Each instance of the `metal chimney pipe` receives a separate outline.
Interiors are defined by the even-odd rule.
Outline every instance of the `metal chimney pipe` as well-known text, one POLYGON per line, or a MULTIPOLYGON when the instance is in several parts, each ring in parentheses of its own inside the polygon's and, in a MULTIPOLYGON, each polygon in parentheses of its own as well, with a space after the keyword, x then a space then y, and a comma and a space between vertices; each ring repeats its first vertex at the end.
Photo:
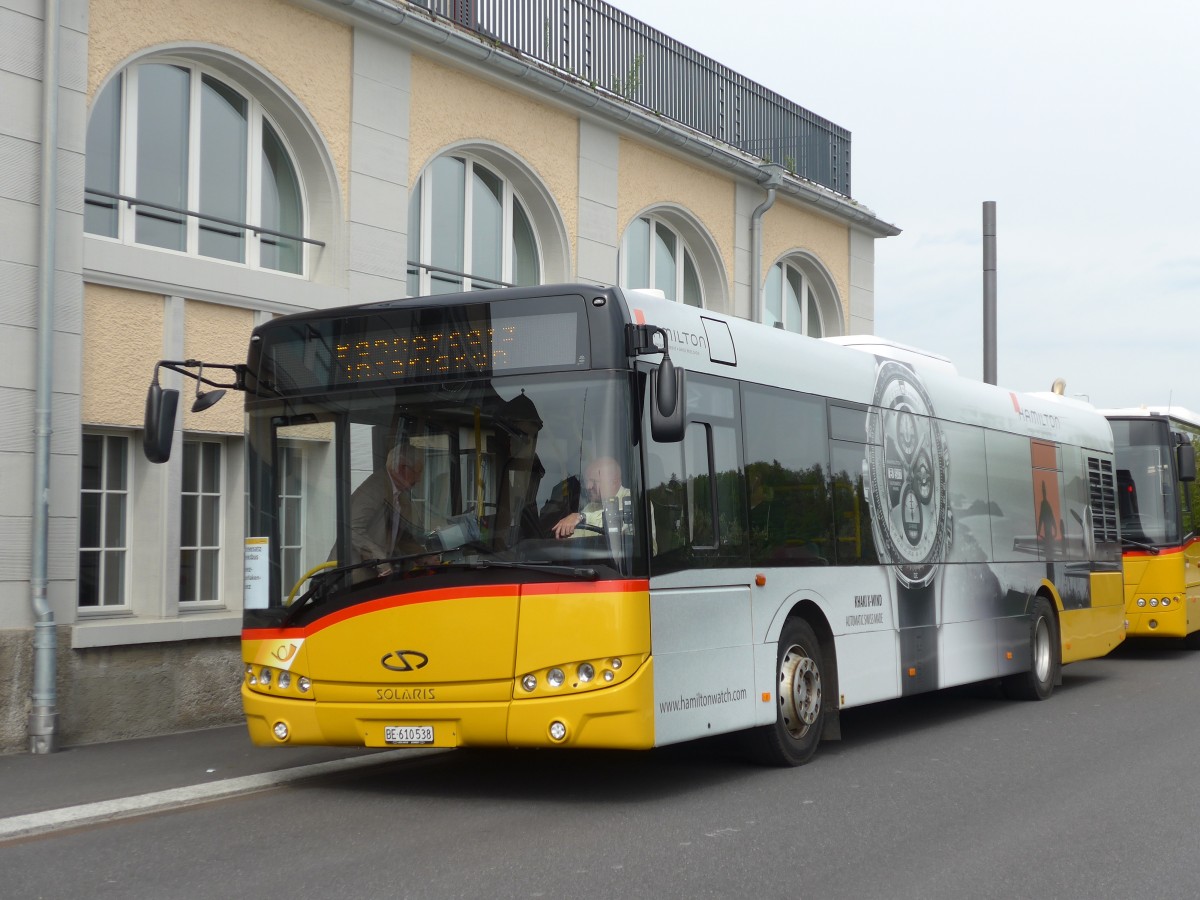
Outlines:
POLYGON ((997 384, 997 335, 996 224, 996 201, 984 201, 983 206, 983 382, 993 385, 997 384))

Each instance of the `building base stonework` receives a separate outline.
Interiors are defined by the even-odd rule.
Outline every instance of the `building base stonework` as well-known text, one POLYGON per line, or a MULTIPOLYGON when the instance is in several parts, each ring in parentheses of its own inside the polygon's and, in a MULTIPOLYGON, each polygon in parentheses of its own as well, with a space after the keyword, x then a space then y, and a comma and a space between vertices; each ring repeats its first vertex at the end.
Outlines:
MULTIPOLYGON (((57 674, 58 747, 127 739, 238 723, 241 719, 240 686, 243 673, 237 637, 99 648, 71 649, 71 626, 58 627, 57 674)), ((33 633, 31 629, 0 629, 0 665, 4 666, 0 694, 0 753, 23 752, 29 750, 28 717, 30 712, 33 671, 33 633)))

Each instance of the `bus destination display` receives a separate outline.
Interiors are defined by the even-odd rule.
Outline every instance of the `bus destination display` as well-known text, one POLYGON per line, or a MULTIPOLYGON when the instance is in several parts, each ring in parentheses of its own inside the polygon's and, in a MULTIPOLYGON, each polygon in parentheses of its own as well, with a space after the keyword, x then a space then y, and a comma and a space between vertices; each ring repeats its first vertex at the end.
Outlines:
POLYGON ((333 383, 346 385, 379 382, 414 381, 486 376, 543 368, 570 368, 577 364, 578 316, 573 311, 538 316, 492 317, 489 324, 478 325, 445 323, 430 327, 377 327, 365 330, 352 339, 334 340, 333 383))

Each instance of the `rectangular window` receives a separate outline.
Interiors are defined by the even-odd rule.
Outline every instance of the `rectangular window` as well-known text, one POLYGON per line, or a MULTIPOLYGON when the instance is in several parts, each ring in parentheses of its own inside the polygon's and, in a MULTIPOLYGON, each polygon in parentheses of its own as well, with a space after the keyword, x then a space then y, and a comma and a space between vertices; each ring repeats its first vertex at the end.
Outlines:
POLYGON ((278 482, 280 486, 280 520, 281 560, 283 568, 283 585, 289 587, 295 585, 303 574, 304 558, 303 486, 304 482, 303 453, 297 444, 280 444, 279 456, 281 472, 278 482))
MULTIPOLYGON (((766 387, 746 385, 743 394, 745 456, 749 498, 749 530, 751 562, 758 564, 789 566, 828 565, 834 560, 833 506, 825 400, 818 397, 766 387)), ((854 546, 855 559, 863 559, 863 525, 858 497, 851 497, 852 507, 845 509, 847 535, 856 538, 846 546, 854 546)), ((847 431, 859 438, 866 430, 861 418, 847 431)), ((852 477, 854 465, 844 462, 843 467, 852 477)))
POLYGON ((180 603, 215 602, 220 601, 221 464, 221 444, 216 442, 184 441, 180 573, 180 603))
POLYGON ((81 453, 81 492, 78 603, 81 608, 122 607, 126 602, 126 583, 128 483, 127 471, 128 439, 120 436, 92 434, 83 434, 81 453))
MULTIPOLYGON (((140 67, 137 115, 137 175, 136 194, 140 199, 180 209, 187 208, 189 111, 190 103, 190 71, 179 66, 163 64, 150 64, 140 67)), ((182 215, 146 205, 138 205, 137 211, 136 242, 179 251, 187 250, 186 222, 182 215)))
POLYGON ((737 393, 732 383, 697 375, 688 378, 688 407, 691 417, 706 419, 689 423, 682 442, 666 444, 650 443, 647 454, 649 468, 647 484, 652 520, 652 552, 658 572, 698 565, 709 567, 738 566, 746 563, 745 489, 739 461, 737 393))

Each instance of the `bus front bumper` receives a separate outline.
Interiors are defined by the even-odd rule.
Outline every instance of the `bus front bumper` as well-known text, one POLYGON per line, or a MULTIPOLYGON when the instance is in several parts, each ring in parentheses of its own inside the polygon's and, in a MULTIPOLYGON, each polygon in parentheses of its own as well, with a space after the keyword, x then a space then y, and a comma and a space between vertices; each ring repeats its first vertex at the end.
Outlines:
POLYGON ((583 748, 644 749, 654 746, 653 663, 651 658, 629 679, 614 687, 546 698, 480 702, 325 702, 267 695, 242 686, 243 704, 251 740, 261 746, 313 745, 379 747, 536 747, 559 746, 583 748))

